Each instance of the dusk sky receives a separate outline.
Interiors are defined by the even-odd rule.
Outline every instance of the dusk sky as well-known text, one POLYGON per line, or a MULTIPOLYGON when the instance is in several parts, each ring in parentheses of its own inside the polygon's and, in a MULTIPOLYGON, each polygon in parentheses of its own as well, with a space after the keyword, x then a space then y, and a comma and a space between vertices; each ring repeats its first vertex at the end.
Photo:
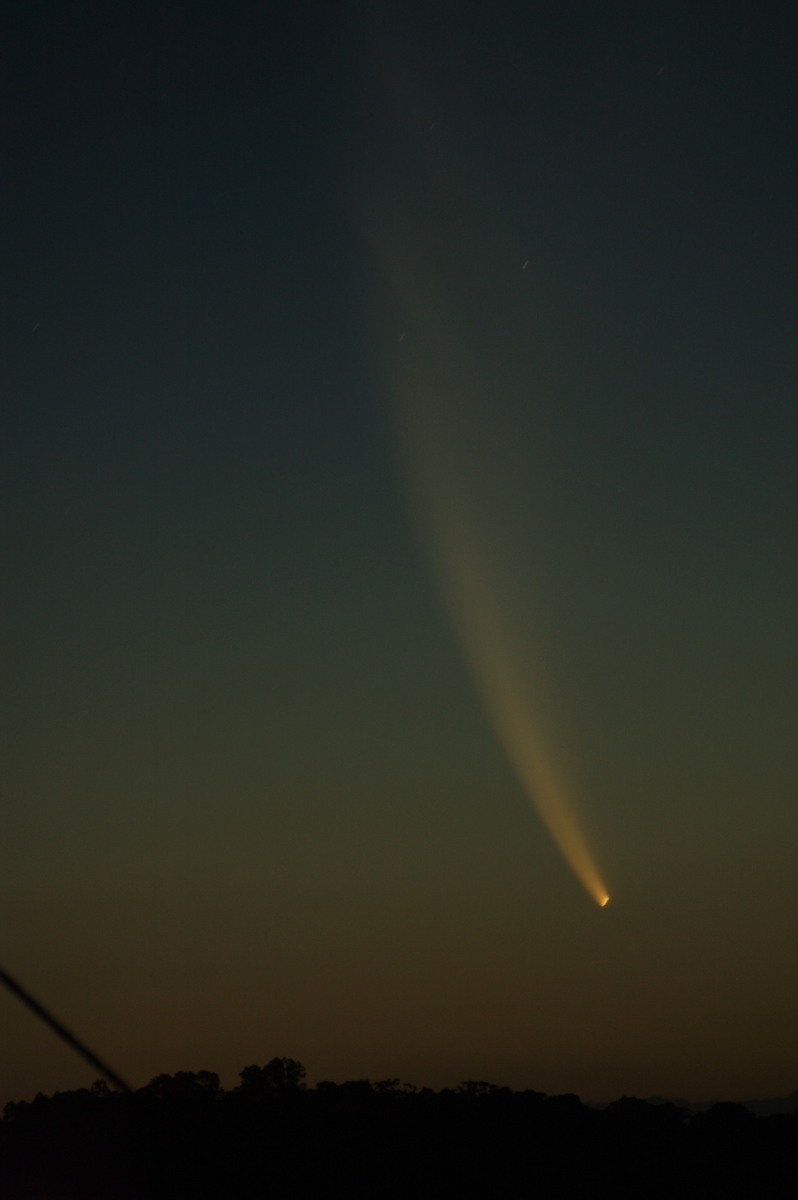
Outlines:
MULTIPOLYGON (((64 3, 12 0, 3 15, 4 243, 2 339, 3 755, 1 964, 137 1087, 164 1071, 215 1069, 229 1087, 242 1067, 287 1054, 305 1063, 309 1080, 398 1077, 437 1088, 475 1079, 598 1100, 658 1094, 702 1100, 776 1096, 798 1090, 798 622, 798 335, 798 8, 780 0, 492 3, 64 3)), ((0 1102, 91 1084, 94 1074, 9 994, 0 995, 0 1102)))

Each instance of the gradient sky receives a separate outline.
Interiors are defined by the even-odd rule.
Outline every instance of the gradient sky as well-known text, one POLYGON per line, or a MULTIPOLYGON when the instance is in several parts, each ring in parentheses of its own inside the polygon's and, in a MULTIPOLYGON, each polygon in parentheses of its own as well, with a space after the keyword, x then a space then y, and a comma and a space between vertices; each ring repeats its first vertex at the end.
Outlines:
MULTIPOLYGON (((137 1086, 163 1071, 215 1069, 229 1086, 242 1066, 289 1054, 317 1078, 396 1077, 441 1088, 466 1078, 608 1100, 624 1093, 730 1099, 784 1094, 798 1088, 796 554, 798 94, 793 73, 798 17, 791 3, 396 3, 65 4, 28 0, 6 6, 2 41, 5 120, 2 444, 4 603, 1 963, 137 1086), (471 563, 546 755, 556 764, 612 901, 599 911, 562 858, 507 757, 467 646, 455 559, 471 563)), ((0 1101, 91 1083, 92 1073, 9 995, 1 996, 0 1101)))

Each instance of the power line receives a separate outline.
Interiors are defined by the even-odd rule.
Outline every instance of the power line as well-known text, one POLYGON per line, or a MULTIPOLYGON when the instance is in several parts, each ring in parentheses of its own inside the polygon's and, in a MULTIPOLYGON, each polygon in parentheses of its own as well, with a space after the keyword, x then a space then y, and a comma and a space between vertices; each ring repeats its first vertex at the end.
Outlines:
POLYGON ((112 1085, 123 1093, 132 1093, 133 1089, 110 1067, 58 1020, 42 1005, 16 980, 0 967, 0 982, 71 1047, 90 1065, 95 1069, 112 1085))

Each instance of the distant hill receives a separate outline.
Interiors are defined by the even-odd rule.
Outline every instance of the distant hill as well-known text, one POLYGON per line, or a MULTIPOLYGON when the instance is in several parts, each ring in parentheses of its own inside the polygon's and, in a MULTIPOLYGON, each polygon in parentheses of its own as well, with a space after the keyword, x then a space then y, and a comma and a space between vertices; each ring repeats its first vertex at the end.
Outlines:
POLYGON ((757 1116, 767 1116, 783 1114, 790 1114, 798 1112, 798 1091, 795 1091, 788 1096, 763 1100, 748 1100, 743 1102, 746 1107, 757 1116))
MULTIPOLYGON (((739 1102, 756 1116, 766 1116, 798 1113, 798 1090, 787 1096, 757 1100, 744 1100, 739 1102)), ((718 1101, 689 1101, 680 1098, 676 1099, 655 1095, 646 1098, 647 1103, 654 1105, 672 1104, 695 1113, 707 1111, 718 1101)))

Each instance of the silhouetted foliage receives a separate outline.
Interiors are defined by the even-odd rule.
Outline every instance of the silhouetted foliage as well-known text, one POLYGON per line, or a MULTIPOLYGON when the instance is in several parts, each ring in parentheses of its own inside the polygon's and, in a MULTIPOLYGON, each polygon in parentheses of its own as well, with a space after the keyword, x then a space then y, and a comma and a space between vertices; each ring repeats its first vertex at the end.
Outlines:
POLYGON ((239 1092, 252 1097, 261 1097, 279 1092, 293 1091, 304 1087, 305 1067, 296 1060, 288 1058, 274 1058, 263 1067, 250 1066, 243 1069, 240 1073, 241 1082, 238 1089, 239 1092))
POLYGON ((194 1104, 198 1102, 205 1103, 215 1100, 220 1094, 220 1077, 215 1073, 203 1070, 199 1072, 177 1072, 174 1076, 162 1075, 155 1078, 141 1090, 140 1094, 170 1103, 194 1104))
POLYGON ((743 1105, 719 1104, 694 1114, 684 1107, 623 1097, 603 1109, 584 1105, 576 1095, 549 1096, 532 1090, 518 1092, 483 1081, 467 1080, 454 1089, 418 1089, 395 1078, 305 1085, 305 1069, 296 1059, 274 1058, 264 1065, 243 1068, 238 1087, 225 1092, 215 1072, 199 1071, 157 1076, 134 1094, 119 1094, 100 1081, 88 1088, 6 1105, 0 1125, 0 1196, 5 1200, 182 1200, 234 1200, 238 1197, 399 1196, 478 1194, 516 1198, 606 1196, 660 1200, 698 1200, 705 1197, 763 1196, 771 1200, 793 1200, 798 1191, 798 1114, 756 1117, 743 1105))

